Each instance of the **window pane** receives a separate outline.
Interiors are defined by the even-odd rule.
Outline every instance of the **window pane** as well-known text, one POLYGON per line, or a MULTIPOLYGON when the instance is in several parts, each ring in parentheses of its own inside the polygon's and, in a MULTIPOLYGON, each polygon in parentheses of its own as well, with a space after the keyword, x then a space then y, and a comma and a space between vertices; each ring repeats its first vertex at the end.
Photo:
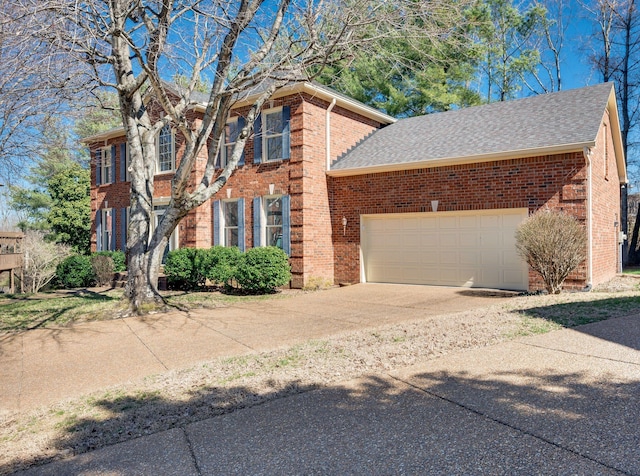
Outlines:
POLYGON ((282 249, 282 229, 281 225, 276 227, 267 227, 267 246, 276 246, 282 249))
POLYGON ((158 162, 160 171, 169 171, 173 169, 172 144, 172 135, 170 126, 163 127, 159 135, 158 144, 158 162))
POLYGON ((226 227, 238 227, 238 204, 237 200, 232 202, 224 202, 224 218, 226 227))
POLYGON ((238 228, 227 228, 225 231, 225 246, 231 247, 232 246, 238 246, 238 228))
POLYGON ((267 138, 267 159, 270 160, 280 159, 283 155, 282 150, 282 136, 267 138))
POLYGON ((237 140, 238 132, 239 132, 238 127, 238 123, 234 121, 234 122, 227 123, 225 129, 225 142, 228 143, 233 143, 237 140))
POLYGON ((283 126, 282 113, 281 111, 277 112, 278 113, 267 114, 266 119, 266 134, 268 135, 281 134, 283 130, 283 126))

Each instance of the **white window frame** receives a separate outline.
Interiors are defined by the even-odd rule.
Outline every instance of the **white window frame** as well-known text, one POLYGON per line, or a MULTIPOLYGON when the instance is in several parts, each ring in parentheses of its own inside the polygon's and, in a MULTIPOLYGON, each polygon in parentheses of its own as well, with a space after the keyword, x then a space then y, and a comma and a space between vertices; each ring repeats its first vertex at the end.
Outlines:
POLYGON ((229 158, 230 158, 229 149, 231 149, 231 154, 236 141, 228 142, 227 125, 233 124, 238 125, 238 117, 236 116, 231 118, 226 122, 224 131, 222 137, 222 143, 220 163, 220 168, 224 168, 226 165, 229 158))
POLYGON ((285 127, 284 121, 282 117, 283 111, 283 106, 267 109, 262 111, 262 162, 270 162, 283 160, 284 148, 284 133, 282 132, 275 134, 268 134, 267 124, 268 122, 268 116, 274 114, 280 114, 280 116, 283 128, 285 127), (274 158, 269 157, 268 148, 268 140, 279 137, 281 141, 281 156, 274 158))
POLYGON ((276 244, 270 245, 268 238, 270 228, 280 228, 281 232, 280 233, 281 246, 279 248, 283 249, 283 241, 284 227, 282 211, 282 199, 284 195, 267 195, 262 197, 261 205, 261 240, 262 246, 277 246, 276 244), (274 199, 280 199, 280 208, 281 212, 279 225, 267 225, 268 211, 268 200, 272 200, 274 199))
MULTIPOLYGON (((160 219, 163 215, 167 206, 165 203, 154 204, 154 209, 152 213, 152 225, 149 236, 149 242, 158 224, 160 219)), ((179 249, 179 226, 176 226, 169 239, 167 246, 169 251, 173 251, 179 249)))
POLYGON ((115 220, 113 208, 100 208, 101 218, 101 235, 99 238, 101 242, 101 251, 115 251, 111 248, 113 236, 113 220, 115 220), (109 215, 111 221, 108 220, 109 215))
POLYGON ((101 184, 99 185, 109 184, 114 182, 113 177, 114 172, 112 169, 112 159, 111 155, 112 151, 112 146, 106 146, 101 148, 101 184))
POLYGON ((244 217, 239 217, 239 199, 229 199, 225 200, 220 200, 220 219, 221 223, 220 230, 220 239, 222 246, 228 247, 235 246, 240 246, 240 241, 243 237, 240 237, 240 222, 244 217), (236 207, 236 214, 238 222, 235 226, 228 226, 226 219, 226 206, 231 203, 235 203, 236 207), (227 230, 232 229, 237 230, 238 244, 234 245, 230 244, 228 240, 227 230))
POLYGON ((156 175, 171 173, 175 171, 176 162, 175 151, 175 133, 173 129, 169 125, 165 125, 159 132, 156 138, 156 148, 157 152, 156 157, 156 175), (171 168, 166 170, 161 170, 161 154, 162 154, 160 141, 163 131, 168 127, 170 131, 171 142, 170 140, 170 154, 171 168))

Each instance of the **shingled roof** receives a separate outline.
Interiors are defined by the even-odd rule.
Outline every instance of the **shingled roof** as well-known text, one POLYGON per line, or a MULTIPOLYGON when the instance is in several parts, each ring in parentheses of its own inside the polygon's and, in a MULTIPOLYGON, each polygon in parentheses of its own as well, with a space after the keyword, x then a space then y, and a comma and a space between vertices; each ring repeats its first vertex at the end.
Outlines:
MULTIPOLYGON (((612 108, 612 129, 618 160, 622 159, 622 167, 624 171, 624 160, 619 140, 619 128, 614 89, 612 83, 603 83, 598 85, 504 102, 499 102, 457 110, 404 119, 377 131, 353 149, 345 154, 331 166, 330 175, 338 176, 486 161, 581 150, 594 145, 606 108, 612 108)), ((626 172, 620 177, 626 180, 626 172)))

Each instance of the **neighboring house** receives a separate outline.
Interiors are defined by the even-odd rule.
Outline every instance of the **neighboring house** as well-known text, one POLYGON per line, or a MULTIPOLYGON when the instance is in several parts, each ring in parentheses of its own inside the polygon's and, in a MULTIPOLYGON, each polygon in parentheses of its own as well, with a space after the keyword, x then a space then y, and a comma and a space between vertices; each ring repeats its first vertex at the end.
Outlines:
MULTIPOLYGON (((247 143, 242 163, 212 201, 191 212, 180 224, 169 246, 208 247, 215 244, 241 247, 273 245, 282 247, 291 257, 293 287, 301 287, 313 276, 337 282, 381 282, 469 286, 523 290, 541 288, 541 282, 515 253, 514 229, 530 214, 544 207, 564 210, 584 222, 588 233, 587 261, 568 279, 567 286, 575 288, 598 284, 614 276, 619 266, 619 184, 627 182, 613 85, 608 84, 396 121, 390 117, 321 85, 302 83, 279 90, 256 121, 254 137, 247 143)), ((129 194, 123 129, 85 139, 92 149, 92 208, 94 215, 94 249, 124 248, 129 194)), ((168 128, 160 134, 154 206, 157 218, 168 201, 170 181, 181 142, 168 128)), ((226 144, 230 146, 247 110, 247 102, 237 103, 227 125, 226 144)), ((224 164, 224 149, 219 161, 224 164)))

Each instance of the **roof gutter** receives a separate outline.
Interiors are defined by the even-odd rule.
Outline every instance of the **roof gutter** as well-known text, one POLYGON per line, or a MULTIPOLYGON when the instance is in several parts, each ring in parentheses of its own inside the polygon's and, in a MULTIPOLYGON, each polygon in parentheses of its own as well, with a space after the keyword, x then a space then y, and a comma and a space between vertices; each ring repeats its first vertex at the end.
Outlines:
POLYGON ((595 140, 587 142, 548 147, 526 149, 474 155, 459 157, 441 158, 405 163, 377 165, 373 166, 344 169, 333 169, 327 172, 329 176, 339 177, 380 173, 427 168, 431 168, 456 165, 508 160, 526 157, 531 157, 583 151, 585 147, 591 147, 595 146, 595 140))

